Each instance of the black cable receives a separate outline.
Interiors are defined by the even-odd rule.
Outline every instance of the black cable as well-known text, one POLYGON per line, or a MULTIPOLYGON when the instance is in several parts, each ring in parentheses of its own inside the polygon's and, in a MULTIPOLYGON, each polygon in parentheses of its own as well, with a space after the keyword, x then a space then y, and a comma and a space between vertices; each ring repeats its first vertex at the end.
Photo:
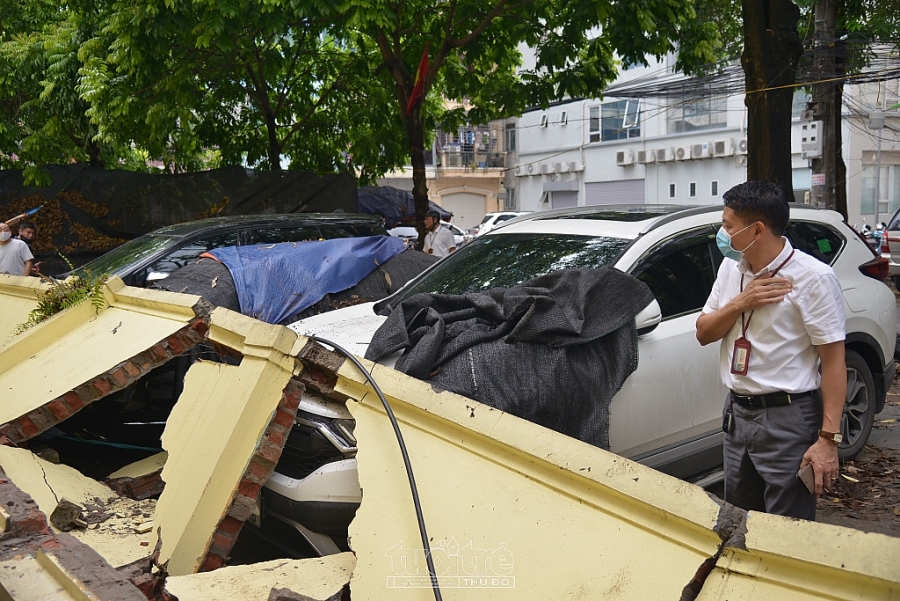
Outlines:
POLYGON ((433 593, 436 601, 442 601, 439 585, 432 557, 431 548, 429 543, 418 493, 417 487, 405 443, 397 421, 387 400, 375 380, 354 355, 332 341, 315 336, 308 336, 309 339, 332 347, 352 361, 357 368, 362 372, 377 394, 392 424, 402 455, 409 482, 419 529, 424 548, 427 566, 431 580, 433 593))

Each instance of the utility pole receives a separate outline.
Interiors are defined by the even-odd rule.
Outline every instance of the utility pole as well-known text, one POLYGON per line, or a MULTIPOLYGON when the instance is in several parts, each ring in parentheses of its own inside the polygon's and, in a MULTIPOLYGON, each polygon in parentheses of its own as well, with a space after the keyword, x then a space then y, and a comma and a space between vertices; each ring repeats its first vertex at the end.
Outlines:
POLYGON ((836 149, 838 115, 835 114, 835 82, 825 80, 832 80, 836 77, 835 62, 835 29, 837 0, 816 0, 815 6, 814 51, 814 72, 819 83, 813 85, 814 120, 821 122, 821 129, 818 133, 822 138, 822 152, 820 157, 811 159, 812 176, 811 196, 813 205, 833 210, 838 210, 835 196, 837 147, 836 149))

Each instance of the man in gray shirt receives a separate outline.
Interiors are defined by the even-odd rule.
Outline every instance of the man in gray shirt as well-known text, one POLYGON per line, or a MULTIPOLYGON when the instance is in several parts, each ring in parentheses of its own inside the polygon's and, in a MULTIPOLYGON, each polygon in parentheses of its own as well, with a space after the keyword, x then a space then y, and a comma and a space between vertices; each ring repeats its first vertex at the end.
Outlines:
POLYGON ((0 273, 15 275, 28 276, 31 274, 33 255, 25 242, 17 239, 13 239, 10 228, 6 223, 0 222, 0 273))

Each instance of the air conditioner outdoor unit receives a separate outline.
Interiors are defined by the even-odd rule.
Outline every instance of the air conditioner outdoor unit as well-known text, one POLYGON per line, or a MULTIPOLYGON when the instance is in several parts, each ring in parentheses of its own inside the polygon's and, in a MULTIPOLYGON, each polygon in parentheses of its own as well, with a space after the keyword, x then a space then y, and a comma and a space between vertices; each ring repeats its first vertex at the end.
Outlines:
POLYGON ((459 153, 461 148, 457 145, 454 146, 451 146, 447 147, 447 151, 451 153, 459 153))
POLYGON ((516 166, 515 171, 516 176, 523 176, 527 175, 527 170, 525 166, 523 165, 520 165, 516 166))
POLYGON ((559 173, 564 173, 569 172, 570 168, 570 162, 562 162, 560 163, 555 163, 555 171, 559 173))
POLYGON ((540 170, 542 174, 551 174, 555 172, 554 165, 550 163, 545 163, 540 166, 540 170))
POLYGON ((812 121, 801 125, 801 157, 804 159, 818 158, 822 156, 823 148, 821 132, 822 121, 812 121))
POLYGON ((528 173, 529 175, 533 175, 537 173, 538 171, 533 163, 526 165, 527 174, 528 173))
POLYGON ((649 149, 645 150, 639 150, 637 154, 637 163, 642 164, 654 163, 656 160, 656 151, 653 149, 649 149))
POLYGON ((616 152, 616 164, 619 166, 625 166, 632 165, 634 161, 633 152, 631 149, 624 149, 616 152))
POLYGON ((732 156, 734 153, 734 141, 732 137, 728 139, 714 141, 714 148, 713 152, 715 157, 719 157, 732 156))
POLYGON ((692 159, 691 153, 691 149, 690 145, 685 147, 679 147, 675 149, 675 160, 681 161, 688 160, 692 159))
POLYGON ((655 153, 657 162, 668 162, 674 160, 674 150, 671 148, 658 148, 655 153))
POLYGON ((584 166, 583 162, 579 161, 573 161, 569 163, 570 171, 575 172, 580 172, 584 170, 584 166))
POLYGON ((736 154, 742 155, 746 155, 748 150, 748 142, 746 138, 740 140, 737 144, 736 150, 736 154))
POLYGON ((707 143, 700 143, 696 144, 693 144, 691 148, 691 159, 701 159, 710 158, 712 155, 712 147, 707 143))
POLYGON ((548 126, 549 122, 549 115, 545 114, 541 116, 541 122, 540 127, 545 128, 548 126))

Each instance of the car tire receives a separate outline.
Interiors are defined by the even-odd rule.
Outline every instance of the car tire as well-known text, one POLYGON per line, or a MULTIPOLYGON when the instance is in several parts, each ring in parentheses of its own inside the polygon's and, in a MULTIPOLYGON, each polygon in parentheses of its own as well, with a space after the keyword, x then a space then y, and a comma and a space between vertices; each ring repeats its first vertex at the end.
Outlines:
POLYGON ((874 420, 876 401, 876 391, 874 379, 870 368, 864 359, 855 351, 847 350, 846 355, 847 381, 847 396, 841 421, 841 432, 843 436, 843 440, 839 446, 838 451, 841 462, 846 462, 856 457, 863 449, 871 431, 874 420))

